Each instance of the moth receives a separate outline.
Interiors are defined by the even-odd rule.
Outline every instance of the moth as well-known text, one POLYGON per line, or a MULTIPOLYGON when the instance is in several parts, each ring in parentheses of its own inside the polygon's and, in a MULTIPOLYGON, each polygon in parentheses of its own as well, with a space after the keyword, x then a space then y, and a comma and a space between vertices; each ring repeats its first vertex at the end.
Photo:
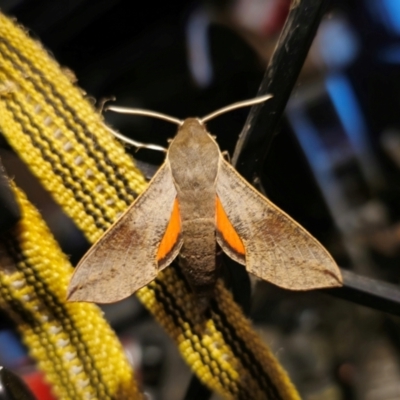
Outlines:
MULTIPOLYGON (((182 121, 156 113, 139 110, 130 113, 152 115, 177 123, 179 128, 167 151, 165 161, 153 178, 146 189, 92 247, 79 263, 70 282, 68 293, 68 300, 108 303, 123 299, 149 283, 178 256, 183 274, 199 301, 206 303, 212 296, 217 277, 216 270, 217 243, 230 258, 246 267, 247 271, 259 278, 286 289, 303 290, 341 286, 342 280, 339 268, 326 249, 310 234, 289 216, 251 186, 224 158, 215 140, 207 131, 205 121, 228 110, 263 101, 272 96, 265 96, 250 101, 238 103, 217 111, 202 119, 190 118, 182 121)), ((113 107, 113 111, 130 112, 125 109, 113 107)))

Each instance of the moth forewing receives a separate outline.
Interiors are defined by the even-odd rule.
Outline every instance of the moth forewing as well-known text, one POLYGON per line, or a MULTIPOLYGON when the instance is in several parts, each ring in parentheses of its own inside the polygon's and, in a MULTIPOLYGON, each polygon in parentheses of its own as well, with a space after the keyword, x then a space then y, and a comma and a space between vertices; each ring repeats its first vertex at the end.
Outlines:
POLYGON ((176 193, 168 163, 166 161, 149 183, 147 188, 132 204, 127 210, 106 232, 92 247, 80 262, 75 271, 70 282, 67 296, 69 300, 108 303, 118 301, 130 295, 156 278, 158 271, 168 265, 178 253, 181 243, 178 234, 174 243, 170 241, 166 243, 167 247, 162 250, 163 260, 157 260, 161 244, 173 212, 176 193))
MULTIPOLYGON (((304 290, 342 286, 342 279, 340 270, 327 250, 308 232, 290 217, 258 192, 250 185, 221 157, 216 184, 217 195, 228 218, 243 243, 245 251, 245 264, 248 271, 258 277, 283 288, 295 290, 304 290)), ((221 231, 217 236, 221 248, 232 257, 232 246, 221 231)))

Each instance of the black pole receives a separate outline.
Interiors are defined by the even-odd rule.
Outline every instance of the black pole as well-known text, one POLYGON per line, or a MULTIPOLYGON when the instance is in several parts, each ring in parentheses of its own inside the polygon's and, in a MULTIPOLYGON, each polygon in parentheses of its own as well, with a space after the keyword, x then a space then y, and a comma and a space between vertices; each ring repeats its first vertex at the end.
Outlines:
POLYGON ((400 290, 398 286, 359 275, 347 270, 341 269, 343 280, 343 286, 339 288, 328 289, 324 289, 323 292, 346 300, 354 303, 372 308, 376 310, 400 316, 400 290))
POLYGON ((329 0, 293 0, 288 16, 268 65, 263 79, 259 88, 258 95, 271 94, 275 97, 266 102, 252 107, 236 146, 232 159, 232 163, 241 175, 247 179, 250 183, 254 183, 266 157, 287 102, 298 77, 329 0))

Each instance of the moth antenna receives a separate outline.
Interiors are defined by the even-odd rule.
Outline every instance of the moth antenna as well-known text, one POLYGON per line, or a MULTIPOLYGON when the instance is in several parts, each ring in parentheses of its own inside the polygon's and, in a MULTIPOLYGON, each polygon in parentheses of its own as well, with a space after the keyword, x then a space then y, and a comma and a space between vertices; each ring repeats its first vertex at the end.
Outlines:
POLYGON ((264 102, 269 99, 270 99, 274 96, 270 94, 266 95, 243 101, 234 103, 228 106, 222 108, 211 113, 200 119, 201 122, 204 123, 220 115, 236 109, 255 105, 264 102))
POLYGON ((180 126, 183 124, 183 121, 165 114, 147 110, 142 109, 130 108, 115 106, 108 106, 104 109, 107 111, 108 110, 119 113, 125 114, 129 114, 145 116, 156 118, 170 122, 180 126))
POLYGON ((153 144, 148 144, 136 141, 130 138, 129 138, 105 125, 104 126, 105 128, 117 138, 125 142, 126 143, 131 145, 137 148, 138 150, 142 148, 158 151, 166 153, 167 149, 161 146, 153 144))

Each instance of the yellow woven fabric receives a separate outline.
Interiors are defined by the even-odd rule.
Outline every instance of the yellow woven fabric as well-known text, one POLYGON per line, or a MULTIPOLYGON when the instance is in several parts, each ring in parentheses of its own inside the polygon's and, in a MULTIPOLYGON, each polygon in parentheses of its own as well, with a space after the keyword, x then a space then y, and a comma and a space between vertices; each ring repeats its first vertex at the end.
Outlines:
POLYGON ((30 204, 22 192, 14 188, 15 195, 22 211, 22 218, 12 232, 1 238, 0 247, 0 305, 14 320, 21 335, 31 354, 38 362, 39 367, 44 373, 58 399, 140 399, 141 395, 133 379, 133 372, 125 356, 121 345, 116 336, 102 316, 101 310, 96 305, 85 303, 65 303, 66 291, 73 269, 68 260, 61 250, 36 209, 30 204))
MULTIPOLYGON (((31 40, 25 33, 6 17, 0 15, 0 128, 10 144, 61 206, 92 243, 99 238, 105 230, 145 187, 145 181, 130 158, 102 125, 101 118, 62 72, 60 68, 37 43, 31 40)), ((217 286, 216 297, 212 303, 211 318, 206 321, 200 319, 194 299, 178 270, 170 266, 160 274, 155 281, 136 293, 139 299, 176 342, 184 358, 192 369, 205 384, 227 399, 267 399, 298 400, 299 396, 281 366, 255 333, 220 281, 217 286)))

